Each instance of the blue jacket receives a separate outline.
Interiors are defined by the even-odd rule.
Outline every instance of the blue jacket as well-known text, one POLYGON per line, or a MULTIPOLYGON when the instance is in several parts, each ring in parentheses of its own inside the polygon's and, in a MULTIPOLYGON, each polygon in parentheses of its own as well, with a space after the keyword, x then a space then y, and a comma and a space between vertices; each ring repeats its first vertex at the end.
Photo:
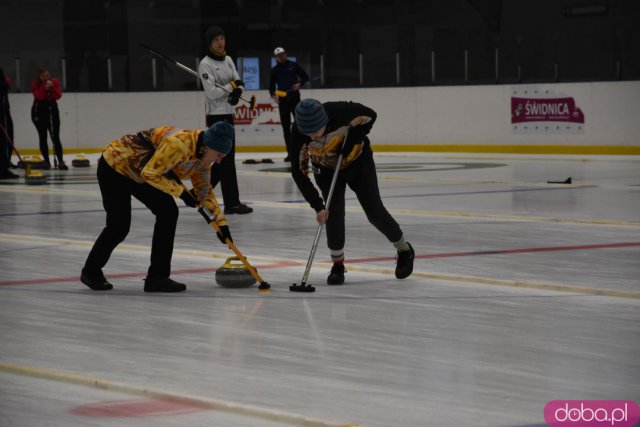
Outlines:
POLYGON ((294 83, 299 83, 303 85, 310 80, 306 72, 294 61, 287 60, 282 63, 278 63, 271 69, 269 91, 272 97, 275 95, 276 85, 278 90, 289 91, 294 83))

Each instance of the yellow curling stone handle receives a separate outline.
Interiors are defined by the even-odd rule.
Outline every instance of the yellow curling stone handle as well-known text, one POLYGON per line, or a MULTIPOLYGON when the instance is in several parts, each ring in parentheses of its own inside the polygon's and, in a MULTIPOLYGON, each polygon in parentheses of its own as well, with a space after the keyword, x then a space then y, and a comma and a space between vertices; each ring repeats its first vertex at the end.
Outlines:
POLYGON ((238 257, 236 256, 232 256, 227 258, 224 264, 223 264, 221 268, 236 269, 246 269, 246 267, 242 264, 242 260, 238 257), (241 264, 232 264, 233 261, 237 261, 241 264))

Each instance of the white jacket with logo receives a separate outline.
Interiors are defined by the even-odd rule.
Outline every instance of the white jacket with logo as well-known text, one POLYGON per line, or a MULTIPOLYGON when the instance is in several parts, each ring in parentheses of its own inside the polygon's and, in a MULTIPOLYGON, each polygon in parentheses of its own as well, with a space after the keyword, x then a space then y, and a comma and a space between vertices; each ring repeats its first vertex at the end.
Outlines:
POLYGON ((234 63, 229 56, 225 56, 224 61, 219 61, 214 59, 209 56, 205 56, 201 61, 199 65, 199 75, 206 94, 205 111, 205 115, 216 115, 233 114, 233 106, 228 103, 229 92, 215 86, 211 83, 214 81, 226 87, 230 91, 233 89, 230 82, 240 79, 234 63), (207 74, 209 82, 202 75, 207 74))

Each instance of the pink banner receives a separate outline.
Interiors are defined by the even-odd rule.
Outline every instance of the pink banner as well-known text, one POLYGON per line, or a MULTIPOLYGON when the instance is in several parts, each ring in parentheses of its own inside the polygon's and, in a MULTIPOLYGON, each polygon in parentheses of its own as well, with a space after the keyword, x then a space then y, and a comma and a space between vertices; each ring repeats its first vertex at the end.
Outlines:
POLYGON ((550 98, 546 99, 536 98, 527 98, 511 97, 511 123, 544 122, 562 122, 579 123, 584 124, 585 118, 581 110, 576 106, 574 98, 550 98))

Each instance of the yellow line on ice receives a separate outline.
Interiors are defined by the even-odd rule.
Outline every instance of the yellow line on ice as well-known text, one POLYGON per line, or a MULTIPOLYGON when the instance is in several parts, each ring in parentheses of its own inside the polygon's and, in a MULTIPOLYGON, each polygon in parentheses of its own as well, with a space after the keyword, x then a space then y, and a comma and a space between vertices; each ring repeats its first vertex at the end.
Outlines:
MULTIPOLYGON (((95 242, 87 240, 80 240, 39 236, 15 234, 0 233, 0 241, 18 242, 22 242, 40 244, 58 244, 91 248, 95 242)), ((193 250, 189 249, 175 248, 173 252, 174 256, 207 258, 224 259, 230 257, 230 252, 220 252, 204 250, 193 250)), ((124 243, 117 246, 116 251, 150 253, 150 245, 137 245, 124 243)), ((255 257, 245 254, 254 264, 256 261, 270 263, 279 263, 285 260, 281 258, 255 257)), ((212 238, 216 236, 212 232, 212 238)))
POLYGON ((82 190, 62 188, 47 186, 12 185, 8 185, 6 186, 0 186, 0 192, 11 193, 43 194, 79 195, 84 196, 100 197, 101 193, 98 189, 94 190, 82 190))
POLYGON ((311 418, 297 414, 221 400, 165 391, 139 386, 113 382, 102 379, 79 374, 29 366, 4 363, 0 363, 0 371, 12 374, 39 378, 90 387, 138 396, 160 399, 192 405, 197 407, 265 420, 289 425, 309 427, 357 427, 357 424, 349 424, 330 422, 311 418))
MULTIPOLYGON (((486 144, 373 144, 372 147, 375 152, 417 152, 440 153, 484 153, 507 154, 543 154, 566 155, 640 155, 640 146, 635 145, 627 146, 605 145, 560 145, 556 144, 550 145, 486 144)), ((239 145, 235 147, 238 153, 284 153, 286 148, 282 145, 255 145, 251 146, 239 145)), ((64 150, 65 154, 93 154, 102 152, 104 147, 68 148, 64 150)), ((29 148, 20 150, 22 154, 27 155, 41 154, 37 148, 29 148)))
MULTIPOLYGON (((536 182, 528 181, 502 180, 442 179, 422 177, 413 177, 383 174, 385 175, 378 175, 378 181, 401 182, 440 185, 507 185, 511 186, 516 185, 529 187, 550 188, 570 188, 575 189, 590 188, 631 190, 631 191, 640 189, 634 186, 621 184, 619 185, 598 183, 589 181, 581 181, 580 185, 572 184, 551 184, 547 182, 540 181, 536 182)), ((261 178, 265 177, 281 178, 290 179, 292 175, 288 172, 249 170, 238 170, 237 175, 242 176, 257 177, 261 178)))
MULTIPOLYGON (((558 223, 580 225, 603 226, 634 227, 640 227, 640 222, 625 221, 601 219, 560 218, 524 215, 513 215, 487 214, 467 212, 430 211, 411 209, 403 209, 389 208, 387 209, 391 214, 423 217, 479 219, 493 221, 497 220, 504 221, 529 222, 539 222, 558 223)), ((292 209, 310 209, 306 203, 288 203, 261 201, 253 201, 252 205, 256 206, 281 209, 285 208, 292 209)), ((346 207, 346 211, 350 212, 363 213, 362 207, 346 207)))
MULTIPOLYGON (((486 214, 469 212, 443 211, 432 211, 412 209, 404 209, 388 208, 389 212, 396 215, 401 215, 419 217, 450 218, 481 219, 479 220, 495 221, 538 222, 596 226, 635 227, 640 227, 640 222, 602 219, 559 218, 525 215, 486 214)), ((0 186, 0 192, 17 192, 47 194, 77 195, 98 197, 100 191, 62 189, 56 188, 37 188, 0 186)), ((246 200, 251 204, 255 206, 280 209, 299 209, 310 210, 309 206, 305 203, 285 203, 281 202, 246 200)), ((346 211, 350 212, 363 213, 361 207, 347 207, 346 211)), ((592 186, 581 186, 580 188, 588 188, 592 186)))

